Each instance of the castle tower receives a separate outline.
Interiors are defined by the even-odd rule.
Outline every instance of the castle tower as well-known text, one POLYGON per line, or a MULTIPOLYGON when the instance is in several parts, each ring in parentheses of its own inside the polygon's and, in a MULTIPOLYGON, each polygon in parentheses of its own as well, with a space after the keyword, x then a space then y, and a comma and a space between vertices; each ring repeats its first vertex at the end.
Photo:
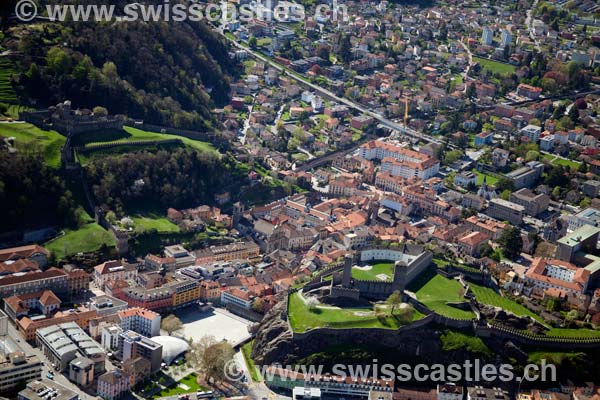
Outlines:
POLYGON ((234 227, 238 224, 243 214, 244 210, 244 205, 240 202, 239 201, 233 204, 233 223, 234 227))
POLYGON ((392 286, 392 291, 398 291, 402 294, 404 291, 406 284, 408 266, 407 266, 406 262, 402 261, 396 261, 394 268, 394 274, 392 286))
POLYGON ((351 277, 352 273, 353 257, 351 254, 346 254, 344 258, 344 264, 342 280, 342 287, 347 288, 351 287, 350 286, 351 277))

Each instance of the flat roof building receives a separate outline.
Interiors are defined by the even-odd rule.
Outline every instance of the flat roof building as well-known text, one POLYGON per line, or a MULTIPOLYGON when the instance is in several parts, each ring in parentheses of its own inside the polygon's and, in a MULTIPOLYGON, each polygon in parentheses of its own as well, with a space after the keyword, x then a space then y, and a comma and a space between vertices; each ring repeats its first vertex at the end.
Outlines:
POLYGON ((105 351, 94 341, 74 322, 70 322, 38 329, 36 335, 36 339, 37 345, 58 371, 64 371, 72 360, 79 357, 85 357, 91 360, 94 364, 94 375, 96 376, 105 372, 105 351))
POLYGON ((39 380, 35 380, 27 383, 26 388, 19 392, 17 399, 20 400, 46 400, 50 398, 53 400, 79 400, 80 398, 77 393, 53 381, 46 379, 41 379, 39 380))

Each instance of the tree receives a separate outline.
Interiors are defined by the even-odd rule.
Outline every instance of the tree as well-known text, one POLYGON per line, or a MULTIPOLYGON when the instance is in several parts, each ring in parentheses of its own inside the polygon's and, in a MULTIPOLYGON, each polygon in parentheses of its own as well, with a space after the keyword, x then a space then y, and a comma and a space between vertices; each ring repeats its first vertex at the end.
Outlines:
POLYGON ((202 355, 201 368, 205 375, 208 381, 221 382, 227 378, 228 369, 235 354, 233 347, 227 341, 222 341, 208 346, 202 355))
POLYGON ((569 119, 570 118, 574 125, 575 125, 578 123, 579 119, 579 110, 578 108, 574 103, 569 110, 568 115, 569 119))
POLYGON ((513 259, 517 257, 520 253, 522 249, 523 243, 521 235, 520 229, 514 226, 511 226, 505 230, 499 238, 499 242, 502 247, 503 254, 508 258, 513 259))
POLYGON ((163 319, 161 323, 161 329, 167 332, 169 336, 173 334, 175 332, 179 331, 183 329, 183 324, 181 320, 173 314, 170 314, 170 315, 163 319))
POLYGON ((504 177, 500 177, 502 178, 499 178, 495 185, 496 189, 501 192, 507 190, 511 193, 514 189, 514 183, 511 179, 504 177))
POLYGON ((386 303, 391 308, 390 311, 390 315, 393 315, 395 308, 401 305, 402 303, 402 295, 400 291, 396 290, 387 298, 386 303))
POLYGON ((257 38, 255 36, 251 36, 248 41, 248 44, 251 49, 255 49, 257 46, 257 38))
POLYGON ((108 115, 108 111, 105 107, 97 106, 93 108, 93 114, 97 116, 106 116, 108 115))
POLYGON ((536 161, 539 159, 540 153, 536 151, 532 150, 531 150, 526 153, 526 161, 536 161))
POLYGON ((345 35, 343 34, 340 39, 339 55, 341 59, 344 63, 348 63, 351 59, 351 44, 350 37, 349 35, 345 35))
POLYGON ((255 312, 262 313, 264 312, 264 305, 265 307, 264 300, 261 298, 256 298, 252 304, 252 308, 255 312))
POLYGON ((446 153, 444 157, 444 163, 447 164, 451 164, 459 160, 463 155, 462 151, 458 150, 451 150, 446 153))

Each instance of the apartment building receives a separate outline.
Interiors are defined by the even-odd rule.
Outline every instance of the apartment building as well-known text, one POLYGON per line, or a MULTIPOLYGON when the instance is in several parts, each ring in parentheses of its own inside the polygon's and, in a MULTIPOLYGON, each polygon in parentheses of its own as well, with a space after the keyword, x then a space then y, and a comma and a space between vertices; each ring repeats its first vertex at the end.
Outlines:
POLYGON ((50 290, 45 290, 38 292, 9 297, 4 299, 4 310, 9 318, 13 321, 15 321, 19 318, 29 315, 31 311, 35 311, 44 315, 48 315, 53 312, 59 309, 62 301, 50 290))
POLYGON ((255 258, 260 256, 260 247, 252 241, 242 241, 220 246, 212 246, 208 248, 196 251, 195 253, 196 261, 196 265, 202 265, 217 262, 237 260, 243 260, 255 258))
POLYGON ((251 309, 254 297, 251 293, 245 290, 238 288, 229 288, 222 291, 221 294, 221 302, 223 305, 232 304, 247 310, 251 309))
POLYGON ((200 298, 200 286, 198 280, 186 279, 180 279, 169 283, 169 287, 171 288, 172 292, 172 306, 174 309, 184 307, 194 303, 197 303, 200 298))
POLYGON ((118 357, 123 361, 134 358, 141 357, 150 361, 150 366, 151 372, 155 372, 160 369, 162 361, 163 349, 162 345, 144 336, 132 331, 123 331, 119 334, 118 345, 118 357))
POLYGON ((590 207, 574 215, 568 215, 568 230, 574 231, 581 227, 585 225, 596 227, 600 227, 600 210, 590 207))
POLYGON ((121 280, 125 281, 130 280, 135 280, 137 273, 137 269, 134 265, 125 264, 117 260, 110 260, 98 265, 94 267, 93 278, 95 285, 102 290, 108 282, 112 281, 121 280))
POLYGON ((507 224, 503 222, 498 222, 494 220, 490 219, 482 219, 475 215, 473 215, 465 220, 465 223, 470 230, 481 232, 488 234, 493 240, 498 240, 502 234, 504 230, 508 228, 507 224))
POLYGON ((131 330, 147 337, 151 337, 160 335, 161 316, 157 313, 143 308, 136 307, 125 310, 118 313, 120 320, 120 325, 123 330, 131 330))
POLYGON ((199 283, 200 289, 200 300, 204 302, 218 300, 221 296, 221 288, 218 282, 213 281, 209 280, 204 280, 199 283))
POLYGON ((561 260, 569 262, 574 260, 576 253, 581 251, 588 253, 596 249, 600 232, 600 228, 589 225, 584 225, 561 238, 557 242, 557 246, 556 257, 561 260))
POLYGON ((526 164, 526 166, 517 169, 506 174, 506 177, 512 181, 514 185, 514 189, 517 190, 525 187, 530 188, 537 183, 541 176, 543 171, 544 167, 542 163, 535 161, 533 161, 526 164))
POLYGON ((37 292, 44 290, 50 290, 57 294, 63 294, 68 292, 67 274, 62 270, 55 268, 51 268, 45 271, 37 271, 16 275, 6 276, 0 280, 0 297, 5 298, 11 296, 37 292))
POLYGON ((514 225, 520 225, 522 222, 525 209, 523 206, 515 203, 498 198, 490 200, 488 209, 486 210, 486 214, 491 217, 501 221, 507 221, 514 225))
POLYGON ((425 154, 411 151, 412 150, 405 150, 403 159, 398 159, 394 157, 386 157, 381 160, 381 171, 388 172, 393 176, 399 176, 407 179, 416 178, 424 180, 435 176, 439 171, 440 163, 434 158, 430 157, 425 154))
POLYGON ((43 363, 38 356, 32 355, 27 355, 10 337, 3 337, 4 348, 0 355, 0 393, 6 392, 12 390, 24 381, 26 382, 41 378, 43 366, 43 363))
POLYGON ((531 267, 525 272, 525 283, 534 288, 534 293, 541 297, 548 291, 554 295, 568 296, 575 296, 586 291, 590 277, 590 271, 584 268, 580 268, 568 262, 556 259, 540 258, 535 258, 532 263, 531 267))
POLYGON ((49 398, 53 400, 79 400, 80 398, 78 393, 54 381, 46 379, 37 379, 27 383, 26 387, 18 393, 17 400, 48 400, 49 398))
POLYGON ((514 203, 522 205, 525 209, 524 210, 525 214, 529 215, 534 217, 548 209, 550 198, 548 195, 542 193, 537 195, 530 190, 531 189, 523 188, 519 190, 510 194, 509 200, 514 203))
POLYGON ((106 400, 115 400, 120 398, 130 391, 130 380, 128 376, 121 371, 117 369, 105 373, 98 378, 97 395, 106 400))

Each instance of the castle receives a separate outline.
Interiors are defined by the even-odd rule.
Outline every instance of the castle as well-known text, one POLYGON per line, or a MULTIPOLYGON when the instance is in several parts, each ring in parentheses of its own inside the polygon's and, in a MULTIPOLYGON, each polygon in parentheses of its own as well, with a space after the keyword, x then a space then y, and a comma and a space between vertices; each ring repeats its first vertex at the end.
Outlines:
POLYGON ((406 286, 422 273, 432 263, 432 253, 416 245, 406 244, 398 248, 369 248, 361 250, 358 255, 360 262, 379 260, 391 260, 395 262, 392 280, 364 280, 352 278, 352 270, 356 256, 350 254, 346 255, 342 271, 334 273, 331 281, 329 299, 346 299, 357 300, 362 297, 368 299, 381 300, 385 299, 395 291, 403 292, 406 286))

